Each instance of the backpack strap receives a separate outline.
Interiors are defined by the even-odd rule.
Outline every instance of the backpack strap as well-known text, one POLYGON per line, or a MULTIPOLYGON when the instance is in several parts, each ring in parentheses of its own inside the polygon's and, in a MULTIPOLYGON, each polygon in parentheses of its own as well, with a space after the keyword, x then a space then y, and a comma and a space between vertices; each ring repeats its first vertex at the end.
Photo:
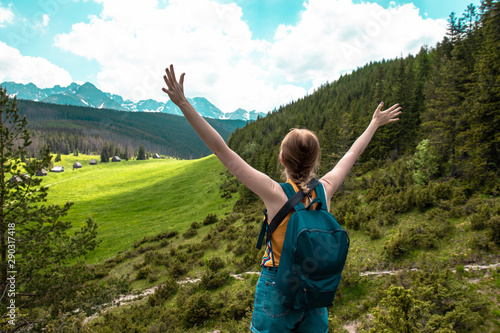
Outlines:
MULTIPOLYGON (((268 222, 267 210, 265 210, 265 219, 262 226, 260 234, 258 239, 256 248, 261 250, 261 248, 265 233, 267 232, 266 243, 270 240, 272 234, 283 220, 293 208, 296 205, 302 201, 305 196, 302 191, 298 191, 292 198, 290 198, 274 217, 269 225, 268 222)), ((284 184, 280 184, 281 186, 286 185, 284 184)))
MULTIPOLYGON (((270 241, 272 234, 281 223, 291 210, 296 206, 301 209, 306 209, 301 202, 305 197, 305 195, 301 189, 295 193, 293 186, 288 183, 280 183, 287 196, 289 199, 285 204, 279 211, 273 219, 269 225, 268 224, 267 210, 264 211, 265 215, 265 219, 263 222, 260 234, 257 243, 256 248, 260 250, 261 249, 263 240, 267 231, 266 243, 270 241)), ((320 183, 315 177, 307 184, 310 191, 314 190, 320 183)))

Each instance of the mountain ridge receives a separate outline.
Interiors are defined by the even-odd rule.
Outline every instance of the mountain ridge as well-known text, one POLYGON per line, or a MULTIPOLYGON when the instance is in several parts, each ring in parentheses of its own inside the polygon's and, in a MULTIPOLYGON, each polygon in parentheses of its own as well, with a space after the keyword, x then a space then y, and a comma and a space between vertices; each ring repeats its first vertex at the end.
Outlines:
MULTIPOLYGON (((165 103, 150 99, 142 100, 134 102, 119 95, 104 92, 97 88, 94 84, 87 82, 81 85, 74 82, 66 87, 62 87, 58 84, 51 88, 39 88, 33 83, 23 84, 10 81, 7 81, 0 84, 7 92, 11 97, 15 96, 19 99, 23 99, 48 103, 64 105, 85 106, 100 109, 112 109, 121 111, 140 112, 152 112, 165 113, 184 116, 179 108, 169 100, 165 103)), ((241 108, 232 112, 224 113, 204 97, 196 97, 187 99, 203 117, 223 120, 227 119, 236 120, 253 121, 266 115, 265 113, 254 111, 247 111, 241 108)))

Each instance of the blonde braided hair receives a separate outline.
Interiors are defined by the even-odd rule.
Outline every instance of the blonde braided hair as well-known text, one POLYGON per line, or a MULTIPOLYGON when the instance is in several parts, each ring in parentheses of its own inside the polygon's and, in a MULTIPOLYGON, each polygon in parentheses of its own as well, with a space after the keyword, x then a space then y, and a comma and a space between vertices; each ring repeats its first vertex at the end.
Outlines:
POLYGON ((309 190, 307 186, 309 179, 315 176, 315 172, 319 163, 320 147, 318 138, 312 131, 305 129, 298 129, 294 128, 288 133, 283 140, 281 146, 281 162, 287 171, 289 176, 294 183, 307 194, 309 190))

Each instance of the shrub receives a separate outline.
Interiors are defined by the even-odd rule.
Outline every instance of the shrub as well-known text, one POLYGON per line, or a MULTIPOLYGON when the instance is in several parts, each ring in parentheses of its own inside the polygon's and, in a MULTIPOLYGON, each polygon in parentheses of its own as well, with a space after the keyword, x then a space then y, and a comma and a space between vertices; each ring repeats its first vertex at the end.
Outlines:
POLYGON ((415 198, 415 204, 419 210, 419 211, 423 212, 427 209, 431 207, 433 204, 433 198, 429 190, 429 186, 425 187, 421 187, 415 188, 414 192, 415 198))
POLYGON ((436 210, 431 212, 426 215, 427 218, 425 222, 408 226, 404 228, 399 228, 397 233, 386 242, 384 249, 389 257, 395 258, 399 258, 407 254, 411 251, 418 248, 425 249, 430 249, 435 247, 438 239, 441 239, 449 233, 450 225, 444 216, 443 217, 441 211, 436 210))
POLYGON ((139 280, 148 278, 148 277, 151 272, 151 267, 148 265, 139 269, 136 279, 139 280))
POLYGON ((100 279, 108 275, 109 273, 109 269, 103 265, 96 265, 92 267, 92 269, 94 276, 95 279, 100 279))
POLYGON ((425 332, 440 332, 451 327, 458 332, 475 331, 482 320, 480 313, 484 307, 485 304, 480 295, 474 289, 469 289, 461 276, 453 274, 450 270, 443 270, 439 272, 433 272, 419 271, 415 273, 414 284, 413 288, 419 299, 429 304, 428 310, 431 315, 425 325, 425 332))
POLYGON ((148 299, 148 303, 152 306, 156 306, 164 304, 166 300, 167 300, 177 292, 179 288, 178 283, 173 278, 169 278, 163 285, 159 286, 156 290, 148 299))
POLYGON ((180 260, 175 260, 171 265, 169 270, 169 274, 174 278, 177 278, 183 275, 187 272, 186 264, 179 261, 180 260))
POLYGON ((211 300, 211 293, 207 291, 202 291, 204 292, 197 293, 187 298, 183 303, 182 307, 184 311, 182 315, 182 318, 186 324, 190 327, 197 325, 202 325, 204 321, 216 315, 217 311, 214 305, 211 300))
POLYGON ((344 217, 344 219, 345 227, 349 229, 359 230, 360 226, 360 222, 358 218, 357 219, 357 215, 351 212, 347 212, 344 217))
POLYGON ((369 235, 371 240, 374 240, 379 239, 382 237, 382 233, 378 224, 378 220, 371 220, 367 227, 367 231, 369 235))
POLYGON ((372 329, 377 332, 421 332, 423 327, 422 319, 428 311, 429 303, 423 302, 418 299, 413 290, 391 285, 385 296, 380 302, 373 312, 374 320, 372 329))
POLYGON ((487 224, 489 231, 489 238, 498 245, 500 245, 500 218, 498 215, 496 216, 491 217, 487 224))
POLYGON ((389 211, 385 211, 382 218, 384 224, 387 225, 393 225, 398 223, 398 220, 394 211, 392 210, 387 210, 389 211))
POLYGON ((192 228, 190 228, 182 235, 184 239, 185 238, 190 238, 195 236, 196 234, 197 236, 197 231, 196 229, 191 227, 192 228))
POLYGON ((253 292, 249 291, 247 288, 243 290, 239 290, 233 295, 223 295, 224 306, 222 309, 222 316, 227 319, 234 319, 240 321, 246 315, 250 312, 253 304, 254 298, 253 292))
POLYGON ((399 258, 407 254, 410 250, 410 245, 408 241, 406 233, 403 232, 401 227, 396 234, 387 241, 384 246, 384 249, 388 256, 394 258, 399 258))
POLYGON ((453 187, 451 183, 449 182, 444 182, 440 183, 433 183, 429 184, 431 195, 435 200, 450 200, 453 196, 453 187))
POLYGON ((206 261, 206 266, 211 270, 214 272, 216 272, 221 269, 224 268, 225 264, 224 260, 219 257, 214 257, 206 261))
POLYGON ((489 204, 482 204, 478 209, 477 213, 473 214, 470 218, 471 222, 471 228, 474 230, 481 230, 485 229, 487 223, 490 218, 490 214, 491 208, 489 204))
POLYGON ((203 221, 203 225, 208 225, 213 224, 218 222, 218 219, 216 214, 208 214, 203 221))
POLYGON ((213 272, 208 269, 203 275, 201 281, 201 285, 210 290, 216 289, 229 283, 231 279, 229 272, 224 270, 225 271, 213 272))

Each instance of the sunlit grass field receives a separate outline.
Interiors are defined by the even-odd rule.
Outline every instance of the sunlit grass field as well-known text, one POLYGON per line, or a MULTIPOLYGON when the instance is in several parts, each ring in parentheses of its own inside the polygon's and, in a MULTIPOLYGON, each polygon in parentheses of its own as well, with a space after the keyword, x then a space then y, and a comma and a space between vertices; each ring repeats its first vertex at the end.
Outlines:
POLYGON ((62 204, 68 201, 75 203, 64 220, 72 221, 74 228, 82 227, 89 216, 98 223, 98 239, 103 241, 99 247, 87 256, 89 263, 95 263, 128 249, 137 241, 146 236, 153 236, 165 231, 175 230, 182 231, 187 229, 193 221, 202 221, 208 213, 216 213, 219 217, 230 212, 235 198, 230 201, 222 198, 219 191, 220 181, 223 177, 224 167, 214 155, 196 160, 154 159, 143 161, 134 160, 118 162, 100 163, 100 156, 78 155, 62 156, 62 161, 53 163, 64 167, 65 171, 61 173, 49 172, 42 184, 50 186, 48 204, 62 204), (72 167, 75 162, 80 162, 83 167, 74 171, 72 167), (89 165, 90 159, 97 159, 98 165, 89 165))

